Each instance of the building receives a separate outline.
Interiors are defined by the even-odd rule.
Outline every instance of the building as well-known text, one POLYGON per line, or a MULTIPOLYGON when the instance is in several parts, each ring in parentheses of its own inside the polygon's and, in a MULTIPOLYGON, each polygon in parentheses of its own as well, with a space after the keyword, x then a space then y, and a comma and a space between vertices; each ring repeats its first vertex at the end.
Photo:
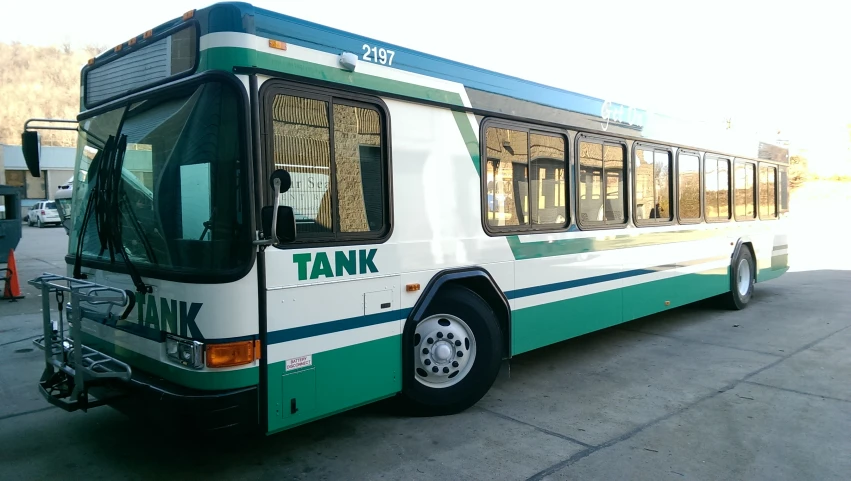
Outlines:
POLYGON ((26 166, 21 147, 16 145, 6 145, 0 144, 0 183, 10 186, 19 187, 21 191, 21 206, 23 215, 29 210, 31 206, 40 200, 53 199, 58 186, 63 184, 73 177, 76 149, 71 147, 42 146, 40 160, 42 172, 40 177, 33 177, 26 166))

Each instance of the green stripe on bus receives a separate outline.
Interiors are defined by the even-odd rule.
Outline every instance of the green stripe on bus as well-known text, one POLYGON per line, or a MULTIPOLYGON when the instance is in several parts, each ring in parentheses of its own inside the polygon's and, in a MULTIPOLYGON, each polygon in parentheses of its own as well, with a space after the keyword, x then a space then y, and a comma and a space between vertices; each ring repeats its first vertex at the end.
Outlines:
POLYGON ((351 72, 310 62, 237 47, 217 47, 201 51, 199 70, 217 70, 232 71, 234 67, 254 67, 307 78, 326 81, 415 98, 459 106, 463 105, 460 94, 452 92, 355 72, 351 72))
MULTIPOLYGON (((309 62, 238 47, 217 47, 201 51, 199 70, 220 70, 231 71, 235 66, 260 68, 278 72, 384 92, 459 106, 463 105, 461 96, 457 93, 385 78, 353 72, 309 62)), ((454 119, 471 158, 476 172, 480 174, 479 153, 479 145, 469 119, 464 112, 452 111, 454 119)))
POLYGON ((708 297, 729 291, 730 286, 727 267, 696 274, 688 274, 674 277, 548 303, 512 311, 512 356, 551 344, 586 334, 644 316, 687 304, 708 297))
POLYGON ((276 362, 268 366, 269 403, 268 408, 269 432, 285 429, 393 395, 401 390, 401 336, 396 335, 319 353, 312 354, 312 366, 286 372, 286 362, 276 362))
POLYGON ((757 274, 756 281, 761 283, 781 276, 783 274, 788 271, 789 267, 787 266, 780 267, 775 267, 769 268, 759 269, 757 274))
MULTIPOLYGON (((604 231, 600 231, 597 237, 590 237, 535 241, 531 242, 521 242, 516 235, 506 237, 515 259, 521 260, 574 254, 637 247, 701 240, 725 235, 734 230, 752 233, 757 227, 748 225, 745 231, 740 223, 718 228, 699 229, 659 232, 639 228, 632 230, 630 234, 609 235, 604 231)), ((767 230, 766 226, 760 226, 762 230, 767 230)))
POLYGON ((152 359, 136 352, 110 343, 84 332, 82 338, 84 344, 103 353, 129 364, 131 367, 162 378, 170 382, 190 388, 202 390, 219 390, 234 389, 257 385, 259 377, 259 367, 250 367, 241 369, 215 372, 207 371, 192 371, 152 359))
POLYGON ((479 144, 467 114, 463 112, 454 111, 452 112, 458 128, 464 141, 476 171, 477 175, 481 175, 480 169, 481 169, 480 163, 479 144))

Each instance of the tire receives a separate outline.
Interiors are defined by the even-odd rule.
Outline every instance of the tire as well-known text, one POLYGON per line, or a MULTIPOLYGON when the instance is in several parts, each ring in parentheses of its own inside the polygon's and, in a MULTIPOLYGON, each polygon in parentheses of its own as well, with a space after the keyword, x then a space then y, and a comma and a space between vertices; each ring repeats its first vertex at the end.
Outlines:
POLYGON ((489 305, 479 296, 467 288, 456 286, 448 286, 441 289, 426 311, 421 322, 414 326, 410 326, 411 332, 407 335, 403 353, 407 362, 402 362, 404 366, 402 400, 409 414, 421 416, 445 415, 458 413, 474 405, 487 393, 499 372, 502 355, 502 335, 497 318, 489 305))
POLYGON ((751 299, 754 291, 755 272, 755 263, 749 247, 742 246, 737 255, 733 260, 731 267, 730 286, 730 292, 722 296, 722 300, 725 307, 732 310, 740 310, 745 308, 751 299))
POLYGON ((38 217, 37 224, 39 228, 44 228, 44 224, 40 217, 39 219, 38 217))

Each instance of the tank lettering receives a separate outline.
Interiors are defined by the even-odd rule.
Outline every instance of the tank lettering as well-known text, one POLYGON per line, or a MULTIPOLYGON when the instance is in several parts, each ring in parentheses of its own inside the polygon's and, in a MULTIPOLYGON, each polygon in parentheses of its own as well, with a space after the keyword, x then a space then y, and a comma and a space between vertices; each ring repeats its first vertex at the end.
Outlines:
POLYGON ((317 252, 314 259, 311 253, 303 253, 293 254, 293 263, 297 265, 298 280, 312 280, 322 278, 331 278, 359 274, 379 273, 375 260, 377 249, 360 249, 356 250, 325 252, 317 252))
POLYGON ((178 313, 177 306, 177 301, 173 299, 160 298, 160 309, 162 326, 163 330, 173 333, 177 331, 177 317, 178 313))
POLYGON ((151 295, 146 303, 146 307, 145 326, 154 329, 159 329, 160 327, 159 318, 156 301, 153 297, 151 295))
POLYGON ((203 303, 190 303, 169 298, 159 297, 159 299, 152 295, 145 296, 137 293, 136 295, 138 324, 146 328, 178 335, 194 339, 203 339, 203 335, 197 325, 196 320, 203 303))
POLYGON ((202 339, 203 337, 196 324, 195 319, 202 306, 202 303, 191 303, 187 311, 187 303, 183 301, 180 301, 180 336, 189 337, 195 339, 202 339))
POLYGON ((340 276, 344 275, 343 272, 345 269, 346 274, 353 275, 356 273, 356 250, 349 250, 347 254, 345 251, 335 251, 335 258, 336 276, 340 276))
POLYGON ((310 279, 316 279, 321 276, 328 278, 334 277, 331 265, 329 260, 327 254, 323 252, 318 252, 311 271, 310 279))

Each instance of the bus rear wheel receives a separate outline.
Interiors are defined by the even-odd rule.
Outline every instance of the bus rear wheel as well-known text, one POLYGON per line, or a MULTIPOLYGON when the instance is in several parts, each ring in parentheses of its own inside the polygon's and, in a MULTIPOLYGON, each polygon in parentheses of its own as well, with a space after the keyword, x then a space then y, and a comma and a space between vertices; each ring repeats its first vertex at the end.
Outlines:
POLYGON ((498 321, 492 309, 481 297, 468 289, 458 286, 449 286, 441 289, 426 311, 424 318, 414 327, 413 342, 402 350, 412 360, 410 372, 406 372, 402 397, 410 413, 416 415, 442 415, 458 413, 472 406, 484 396, 493 383, 500 369, 502 336, 498 321))
POLYGON ((729 309, 736 310, 740 310, 745 308, 752 297, 754 291, 755 271, 755 263, 753 257, 749 248, 742 246, 737 255, 733 260, 731 267, 730 292, 723 296, 724 305, 729 309))

